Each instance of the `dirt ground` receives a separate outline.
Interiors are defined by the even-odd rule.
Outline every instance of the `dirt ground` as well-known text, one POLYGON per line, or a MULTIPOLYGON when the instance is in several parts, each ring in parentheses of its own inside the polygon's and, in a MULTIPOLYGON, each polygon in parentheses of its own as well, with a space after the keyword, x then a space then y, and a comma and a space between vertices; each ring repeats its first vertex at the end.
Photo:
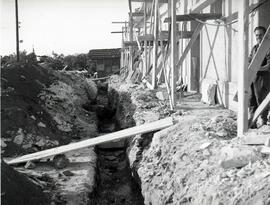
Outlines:
MULTIPOLYGON (((97 88, 94 82, 82 77, 79 72, 59 71, 55 71, 46 65, 26 64, 11 64, 2 68, 1 73, 1 153, 5 160, 11 158, 25 154, 35 152, 69 143, 78 140, 97 136, 97 121, 96 113, 88 110, 89 105, 95 102, 97 94, 97 88)), ((12 200, 17 200, 17 204, 42 204, 43 202, 30 203, 36 192, 41 195, 45 195, 49 194, 49 200, 53 200, 57 205, 65 202, 69 196, 80 195, 80 192, 84 192, 87 197, 89 190, 91 192, 94 184, 95 166, 95 154, 92 147, 92 151, 90 150, 75 153, 76 157, 71 154, 69 157, 71 161, 67 170, 55 168, 51 161, 44 160, 41 164, 35 162, 29 166, 24 163, 15 168, 23 173, 14 178, 8 170, 11 169, 8 165, 1 166, 1 172, 4 173, 9 180, 1 182, 5 189, 2 189, 2 195, 4 190, 12 191, 15 185, 25 187, 19 191, 23 194, 17 196, 10 193, 5 193, 6 199, 2 204, 11 204, 12 200), (77 164, 81 169, 78 174, 72 163, 77 164), (30 202, 19 200, 21 195, 28 198, 30 202), (27 188, 28 186, 34 190, 32 194, 27 188), (75 186, 74 182, 79 185, 75 186), (79 180, 83 180, 82 184, 79 180), (71 188, 76 189, 72 191, 71 188)))
MULTIPOLYGON (((201 103, 199 94, 186 93, 178 104, 175 112, 169 111, 168 102, 158 99, 156 94, 162 90, 151 91, 141 85, 127 84, 122 82, 116 77, 111 79, 111 99, 117 98, 120 102, 120 108, 118 112, 120 124, 124 127, 131 124, 140 124, 171 116, 178 122, 173 126, 156 133, 142 136, 138 135, 131 140, 128 150, 128 155, 133 174, 141 186, 145 204, 196 204, 201 205, 220 204, 270 204, 270 161, 269 156, 260 153, 261 146, 249 146, 243 144, 243 139, 236 137, 237 126, 235 113, 219 106, 211 106, 201 103), (115 94, 117 89, 119 95, 115 94)), ((265 126, 260 129, 270 135, 270 126, 265 126)))

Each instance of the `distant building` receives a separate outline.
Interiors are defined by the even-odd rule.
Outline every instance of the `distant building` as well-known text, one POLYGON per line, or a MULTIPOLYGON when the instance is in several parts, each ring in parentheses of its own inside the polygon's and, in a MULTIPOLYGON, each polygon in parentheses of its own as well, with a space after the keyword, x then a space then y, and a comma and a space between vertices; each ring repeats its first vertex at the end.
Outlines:
POLYGON ((120 72, 120 48, 115 48, 117 49, 96 49, 90 50, 88 54, 88 58, 93 62, 94 62, 96 66, 96 70, 98 74, 98 77, 102 77, 107 76, 111 74, 118 73, 120 72))

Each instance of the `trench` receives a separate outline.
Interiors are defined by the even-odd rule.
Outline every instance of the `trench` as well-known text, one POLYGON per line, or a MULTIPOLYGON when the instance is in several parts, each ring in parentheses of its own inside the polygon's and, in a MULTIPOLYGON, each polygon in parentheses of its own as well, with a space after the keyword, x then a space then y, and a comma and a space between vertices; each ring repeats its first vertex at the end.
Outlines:
MULTIPOLYGON (((121 140, 121 141, 106 143, 95 147, 96 155, 97 153, 96 187, 93 200, 95 205, 119 204, 134 205, 144 205, 143 199, 139 185, 135 181, 132 175, 132 172, 130 168, 128 158, 126 154, 127 144, 126 140, 121 140)), ((115 116, 116 111, 109 107, 107 89, 103 87, 104 88, 99 89, 97 100, 97 106, 96 111, 98 118, 98 130, 100 135, 120 130, 115 116)))

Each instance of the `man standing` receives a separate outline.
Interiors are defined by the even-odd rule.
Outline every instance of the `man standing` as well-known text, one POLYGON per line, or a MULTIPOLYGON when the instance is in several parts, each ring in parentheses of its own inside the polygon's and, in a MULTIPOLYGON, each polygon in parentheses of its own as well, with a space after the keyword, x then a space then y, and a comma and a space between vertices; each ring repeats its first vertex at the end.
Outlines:
MULTIPOLYGON (((254 123, 254 125, 251 124, 252 118, 255 112, 258 107, 262 102, 270 91, 270 49, 269 49, 265 57, 257 74, 250 87, 251 91, 249 99, 249 111, 250 115, 249 126, 252 127, 256 127, 256 123, 254 123)), ((254 31, 256 38, 257 43, 252 49, 249 58, 249 62, 250 64, 261 43, 266 31, 266 28, 262 26, 259 26, 254 29, 254 31)), ((261 115, 261 123, 257 126, 261 126, 267 124, 267 119, 268 109, 266 109, 261 115)))

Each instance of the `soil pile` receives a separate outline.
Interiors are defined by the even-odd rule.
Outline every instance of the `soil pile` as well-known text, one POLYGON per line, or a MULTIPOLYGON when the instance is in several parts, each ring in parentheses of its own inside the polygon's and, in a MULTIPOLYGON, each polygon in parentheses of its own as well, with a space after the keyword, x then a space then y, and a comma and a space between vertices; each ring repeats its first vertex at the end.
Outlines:
POLYGON ((24 204, 25 205, 30 204, 41 205, 45 205, 49 203, 48 199, 43 193, 41 188, 34 184, 24 175, 17 172, 2 161, 1 164, 1 204, 12 205, 24 204))
POLYGON ((270 161, 269 156, 261 155, 259 146, 252 147, 243 144, 242 139, 236 138, 236 132, 237 126, 235 113, 217 106, 209 106, 200 102, 200 98, 198 95, 186 94, 181 98, 181 102, 177 104, 177 108, 175 112, 171 112, 168 108, 168 102, 157 98, 157 92, 164 92, 160 90, 151 91, 141 85, 124 84, 116 77, 112 78, 110 87, 112 95, 111 99, 117 98, 126 102, 119 104, 113 103, 117 108, 119 124, 123 123, 123 126, 132 122, 138 125, 169 116, 172 116, 180 122, 171 127, 151 135, 151 133, 143 136, 139 135, 135 136, 129 143, 128 154, 130 164, 137 181, 141 186, 145 204, 191 204, 198 205, 225 204, 270 204, 270 199, 269 195, 270 191, 270 161))
MULTIPOLYGON (((68 143, 75 139, 87 138, 97 136, 96 114, 86 109, 87 105, 94 103, 97 95, 97 88, 94 82, 77 73, 65 71, 55 71, 46 65, 42 67, 38 65, 29 63, 21 64, 14 63, 2 68, 1 81, 2 106, 1 107, 2 116, 1 127, 1 151, 3 157, 14 157, 54 147, 68 143)), ((9 177, 7 183, 14 184, 20 184, 16 177, 9 177)), ((2 172, 7 173, 7 166, 1 166, 2 172)))

